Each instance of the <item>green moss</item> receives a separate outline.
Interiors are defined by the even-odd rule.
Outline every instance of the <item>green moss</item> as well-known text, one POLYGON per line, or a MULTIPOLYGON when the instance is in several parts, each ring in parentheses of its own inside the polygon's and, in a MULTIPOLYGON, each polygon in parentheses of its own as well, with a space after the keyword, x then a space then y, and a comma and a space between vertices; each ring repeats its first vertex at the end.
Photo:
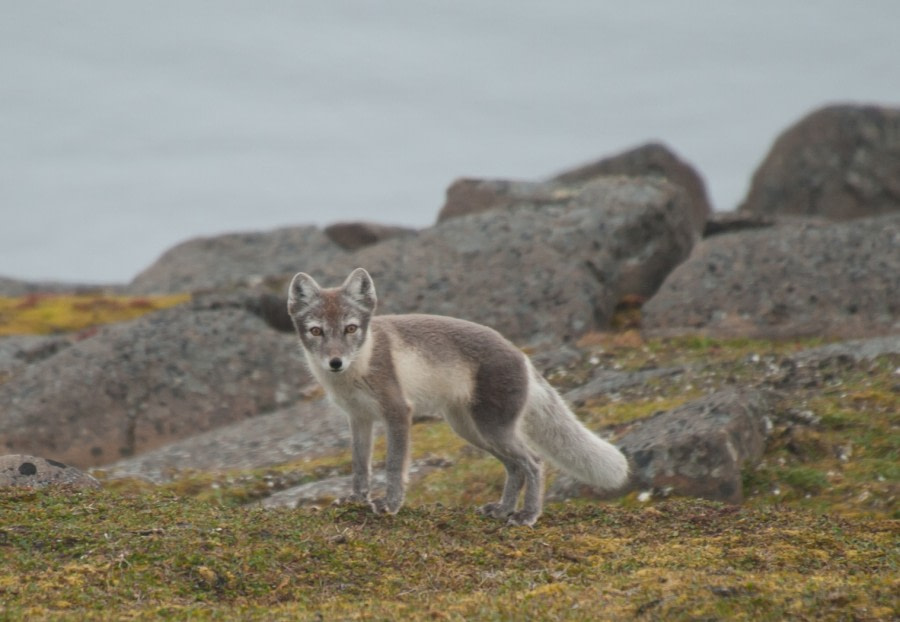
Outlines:
POLYGON ((815 494, 822 491, 828 484, 825 474, 814 468, 800 466, 796 466, 785 470, 782 477, 787 484, 801 493, 808 494, 815 494))
POLYGON ((583 503, 552 506, 535 528, 506 528, 463 507, 409 506, 393 517, 375 517, 360 507, 332 508, 316 512, 227 507, 157 491, 130 495, 111 491, 87 492, 0 492, 0 543, 4 556, 0 584, 6 619, 209 618, 276 619, 544 619, 595 620, 600 606, 605 619, 631 619, 642 616, 661 619, 724 618, 770 620, 801 616, 825 619, 850 617, 887 618, 896 604, 896 526, 886 521, 838 519, 784 508, 742 509, 701 501, 668 501, 647 509, 583 503))

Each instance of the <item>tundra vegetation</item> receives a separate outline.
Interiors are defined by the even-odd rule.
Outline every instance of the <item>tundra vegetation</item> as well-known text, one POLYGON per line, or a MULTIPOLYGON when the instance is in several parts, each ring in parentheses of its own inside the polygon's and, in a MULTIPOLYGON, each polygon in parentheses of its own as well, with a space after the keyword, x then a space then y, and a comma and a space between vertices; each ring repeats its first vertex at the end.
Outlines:
MULTIPOLYGON (((627 327, 615 333, 589 334, 577 342, 578 359, 550 371, 550 381, 562 390, 581 385, 597 367, 625 370, 680 366, 685 372, 584 401, 576 410, 589 426, 615 438, 633 420, 675 407, 726 385, 757 386, 778 393, 766 452, 760 463, 744 465, 744 503, 739 506, 669 496, 663 491, 637 491, 607 502, 585 499, 549 503, 535 528, 510 528, 475 513, 472 507, 497 497, 504 478, 500 464, 467 445, 440 422, 421 422, 413 427, 413 460, 433 458, 453 466, 435 469, 410 488, 407 503, 397 516, 375 516, 359 506, 334 506, 328 498, 298 509, 264 509, 257 502, 274 491, 351 471, 349 451, 265 469, 219 472, 190 472, 162 486, 134 480, 107 480, 102 490, 0 489, 0 619, 279 619, 594 620, 601 619, 890 620, 900 616, 900 526, 897 503, 900 474, 900 359, 889 355, 858 363, 840 359, 798 370, 789 365, 790 356, 825 340, 754 341, 687 337, 646 341, 627 327)), ((148 311, 172 303, 172 299, 141 298, 141 302, 103 298, 76 301, 19 299, 1 301, 0 322, 7 333, 76 331, 99 322, 120 320, 119 309, 148 311), (45 303, 56 310, 43 326, 30 313, 45 303)), ((376 462, 384 457, 384 444, 378 441, 376 462)))

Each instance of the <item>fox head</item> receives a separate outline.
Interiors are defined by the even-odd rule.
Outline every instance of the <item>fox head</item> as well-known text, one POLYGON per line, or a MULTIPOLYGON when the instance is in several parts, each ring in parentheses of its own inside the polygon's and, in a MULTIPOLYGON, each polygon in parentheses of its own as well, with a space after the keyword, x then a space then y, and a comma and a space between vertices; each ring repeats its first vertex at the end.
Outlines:
POLYGON ((377 299, 373 282, 366 270, 357 267, 339 288, 322 289, 310 275, 301 272, 295 275, 289 287, 288 310, 308 359, 310 365, 336 374, 345 371, 356 358, 368 336, 369 324, 377 303, 377 299))

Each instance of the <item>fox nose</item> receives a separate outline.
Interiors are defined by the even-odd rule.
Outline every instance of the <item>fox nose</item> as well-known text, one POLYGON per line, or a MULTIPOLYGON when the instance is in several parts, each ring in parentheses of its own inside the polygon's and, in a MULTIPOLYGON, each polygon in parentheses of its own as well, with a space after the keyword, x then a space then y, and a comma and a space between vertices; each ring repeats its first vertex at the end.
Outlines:
POLYGON ((334 371, 340 371, 343 365, 343 363, 341 359, 337 357, 333 357, 329 362, 330 368, 334 371))

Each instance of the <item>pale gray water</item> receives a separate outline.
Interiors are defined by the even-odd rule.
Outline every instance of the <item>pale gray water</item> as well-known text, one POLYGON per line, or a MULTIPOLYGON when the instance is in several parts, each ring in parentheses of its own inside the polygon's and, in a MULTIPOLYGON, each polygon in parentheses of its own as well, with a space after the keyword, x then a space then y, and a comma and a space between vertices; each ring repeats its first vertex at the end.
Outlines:
POLYGON ((568 0, 533 2, 399 0, 391 2, 84 1, 0 1, 0 275, 37 279, 125 282, 172 244, 190 237, 226 231, 358 219, 423 226, 433 222, 449 181, 461 175, 537 178, 654 139, 661 139, 702 171, 717 209, 732 209, 742 199, 752 173, 778 133, 812 109, 837 100, 900 105, 900 4, 897 0, 837 1, 764 0, 751 3, 722 0, 618 2, 568 0))

